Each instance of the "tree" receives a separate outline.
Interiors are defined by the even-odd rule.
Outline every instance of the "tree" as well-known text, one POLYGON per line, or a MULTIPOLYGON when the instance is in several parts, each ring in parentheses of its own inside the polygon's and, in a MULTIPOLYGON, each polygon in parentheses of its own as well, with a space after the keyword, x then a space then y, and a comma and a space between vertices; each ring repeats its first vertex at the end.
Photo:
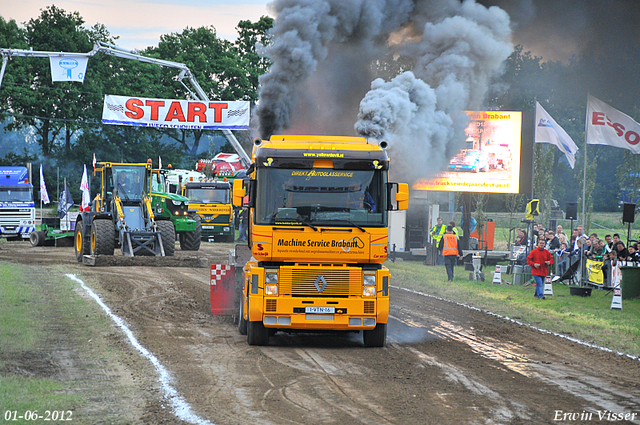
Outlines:
MULTIPOLYGON (((87 104, 84 92, 75 89, 72 83, 52 83, 49 62, 40 58, 19 57, 14 60, 20 66, 12 70, 14 85, 8 87, 2 94, 6 96, 4 104, 15 113, 14 121, 8 124, 9 130, 29 126, 35 128, 38 135, 38 141, 45 157, 54 153, 56 137, 64 130, 65 138, 64 146, 66 154, 70 151, 71 137, 77 129, 87 104)), ((34 50, 47 51, 86 52, 91 51, 92 45, 88 30, 83 27, 84 22, 77 12, 69 14, 53 5, 41 10, 40 16, 27 22, 24 34, 26 44, 34 50)))
POLYGON ((260 54, 259 50, 271 43, 271 39, 269 35, 269 31, 273 26, 274 20, 267 16, 262 16, 257 22, 253 23, 247 19, 239 22, 236 28, 239 35, 233 47, 240 61, 241 67, 244 71, 246 77, 250 88, 245 94, 245 100, 256 101, 258 94, 258 77, 267 72, 271 64, 270 60, 266 57, 260 54))

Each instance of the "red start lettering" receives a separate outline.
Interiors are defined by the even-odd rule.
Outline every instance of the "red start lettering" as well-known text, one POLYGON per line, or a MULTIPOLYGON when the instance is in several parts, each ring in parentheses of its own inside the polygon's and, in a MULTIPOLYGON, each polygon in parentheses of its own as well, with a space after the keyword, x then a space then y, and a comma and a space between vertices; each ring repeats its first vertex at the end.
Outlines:
POLYGON ((150 118, 153 122, 158 120, 159 109, 160 107, 164 107, 165 103, 164 101, 158 100, 147 100, 145 103, 146 106, 151 106, 151 114, 150 118))
POLYGON ((177 121, 185 122, 185 119, 180 102, 174 101, 170 106, 165 121, 171 121, 175 119, 179 120, 177 121))
POLYGON ((217 122, 222 122, 222 110, 228 108, 228 104, 226 103, 209 103, 209 108, 214 109, 214 122, 219 123, 217 122))
POLYGON ((131 119, 141 119, 144 115, 144 111, 139 106, 143 106, 143 102, 139 99, 134 98, 127 100, 125 106, 129 111, 124 114, 131 119))
POLYGON ((206 114, 206 105, 202 103, 198 102, 189 102, 188 107, 188 116, 187 120, 190 122, 194 122, 196 117, 198 117, 198 121, 203 123, 207 123, 206 114))

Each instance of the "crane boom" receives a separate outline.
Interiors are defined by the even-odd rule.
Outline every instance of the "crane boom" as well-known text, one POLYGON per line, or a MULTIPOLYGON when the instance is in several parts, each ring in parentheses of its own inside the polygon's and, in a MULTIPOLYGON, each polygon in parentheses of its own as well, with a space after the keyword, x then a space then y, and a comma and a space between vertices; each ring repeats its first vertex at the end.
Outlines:
MULTIPOLYGON (((137 53, 120 48, 116 46, 101 42, 96 42, 93 49, 87 53, 52 52, 14 49, 0 49, 3 60, 2 67, 0 71, 0 86, 1 86, 8 59, 13 56, 34 57, 53 57, 78 56, 93 57, 95 54, 100 53, 126 59, 135 60, 146 63, 173 68, 179 69, 178 81, 186 88, 193 97, 206 102, 211 101, 195 78, 188 66, 182 63, 147 57, 143 56, 137 53), (185 76, 195 90, 195 94, 183 82, 185 76)), ((239 155, 242 163, 246 169, 250 166, 251 161, 248 155, 244 150, 232 131, 224 129, 220 130, 239 155)))

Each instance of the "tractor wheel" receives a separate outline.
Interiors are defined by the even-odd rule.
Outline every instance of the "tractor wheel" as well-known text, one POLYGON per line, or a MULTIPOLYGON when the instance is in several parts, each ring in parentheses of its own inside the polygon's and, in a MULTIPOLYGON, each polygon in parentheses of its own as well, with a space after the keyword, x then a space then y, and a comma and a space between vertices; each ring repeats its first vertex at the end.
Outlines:
POLYGON ((269 333, 268 328, 265 327, 262 321, 253 321, 247 320, 247 341, 249 345, 255 345, 264 346, 268 345, 269 341, 269 333))
POLYGON ((386 342, 387 324, 378 323, 373 330, 363 330, 363 342, 366 347, 384 347, 386 342))
POLYGON ((247 335, 247 322, 244 317, 243 312, 243 304, 242 298, 239 302, 239 307, 238 326, 238 330, 241 335, 247 335))
POLYGON ((201 217, 197 214, 190 214, 188 217, 196 221, 196 229, 191 232, 186 232, 180 233, 180 249, 188 251, 198 251, 200 248, 202 232, 201 221, 201 217))
POLYGON ((157 228, 161 235, 165 256, 174 256, 175 248, 175 228, 172 222, 167 220, 157 221, 157 228))
POLYGON ((32 247, 41 246, 44 244, 44 238, 45 240, 44 232, 40 231, 35 231, 30 234, 30 242, 32 246, 32 247))
POLYGON ((114 255, 115 237, 115 228, 113 223, 111 220, 103 219, 93 221, 90 246, 92 255, 114 255))
POLYGON ((268 345, 269 341, 269 331, 264 325, 262 321, 247 321, 247 341, 249 345, 253 345, 264 346, 268 345))
POLYGON ((90 241, 86 240, 84 233, 84 225, 82 221, 78 221, 76 224, 74 239, 74 244, 77 262, 83 262, 83 255, 88 255, 90 252, 90 241))

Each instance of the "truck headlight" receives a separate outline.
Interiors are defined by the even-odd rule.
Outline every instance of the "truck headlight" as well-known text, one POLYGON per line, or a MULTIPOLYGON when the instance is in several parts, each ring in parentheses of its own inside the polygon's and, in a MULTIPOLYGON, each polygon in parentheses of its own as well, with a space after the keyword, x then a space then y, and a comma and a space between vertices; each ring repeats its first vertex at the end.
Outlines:
POLYGON ((271 283, 269 283, 265 285, 265 290, 264 288, 265 295, 273 296, 277 296, 278 294, 278 289, 277 284, 271 283))
POLYGON ((363 286, 363 297, 374 297, 376 292, 376 287, 374 286, 363 286))
POLYGON ((173 205, 179 206, 182 205, 182 201, 172 200, 173 205))
POLYGON ((225 232, 230 230, 230 227, 225 227, 224 226, 223 231, 225 231, 225 232))
POLYGON ((365 274, 363 278, 363 285, 375 285, 376 283, 376 276, 374 275, 367 275, 365 274))
POLYGON ((276 273, 267 273, 265 279, 266 283, 269 284, 277 284, 278 282, 278 274, 276 273))

